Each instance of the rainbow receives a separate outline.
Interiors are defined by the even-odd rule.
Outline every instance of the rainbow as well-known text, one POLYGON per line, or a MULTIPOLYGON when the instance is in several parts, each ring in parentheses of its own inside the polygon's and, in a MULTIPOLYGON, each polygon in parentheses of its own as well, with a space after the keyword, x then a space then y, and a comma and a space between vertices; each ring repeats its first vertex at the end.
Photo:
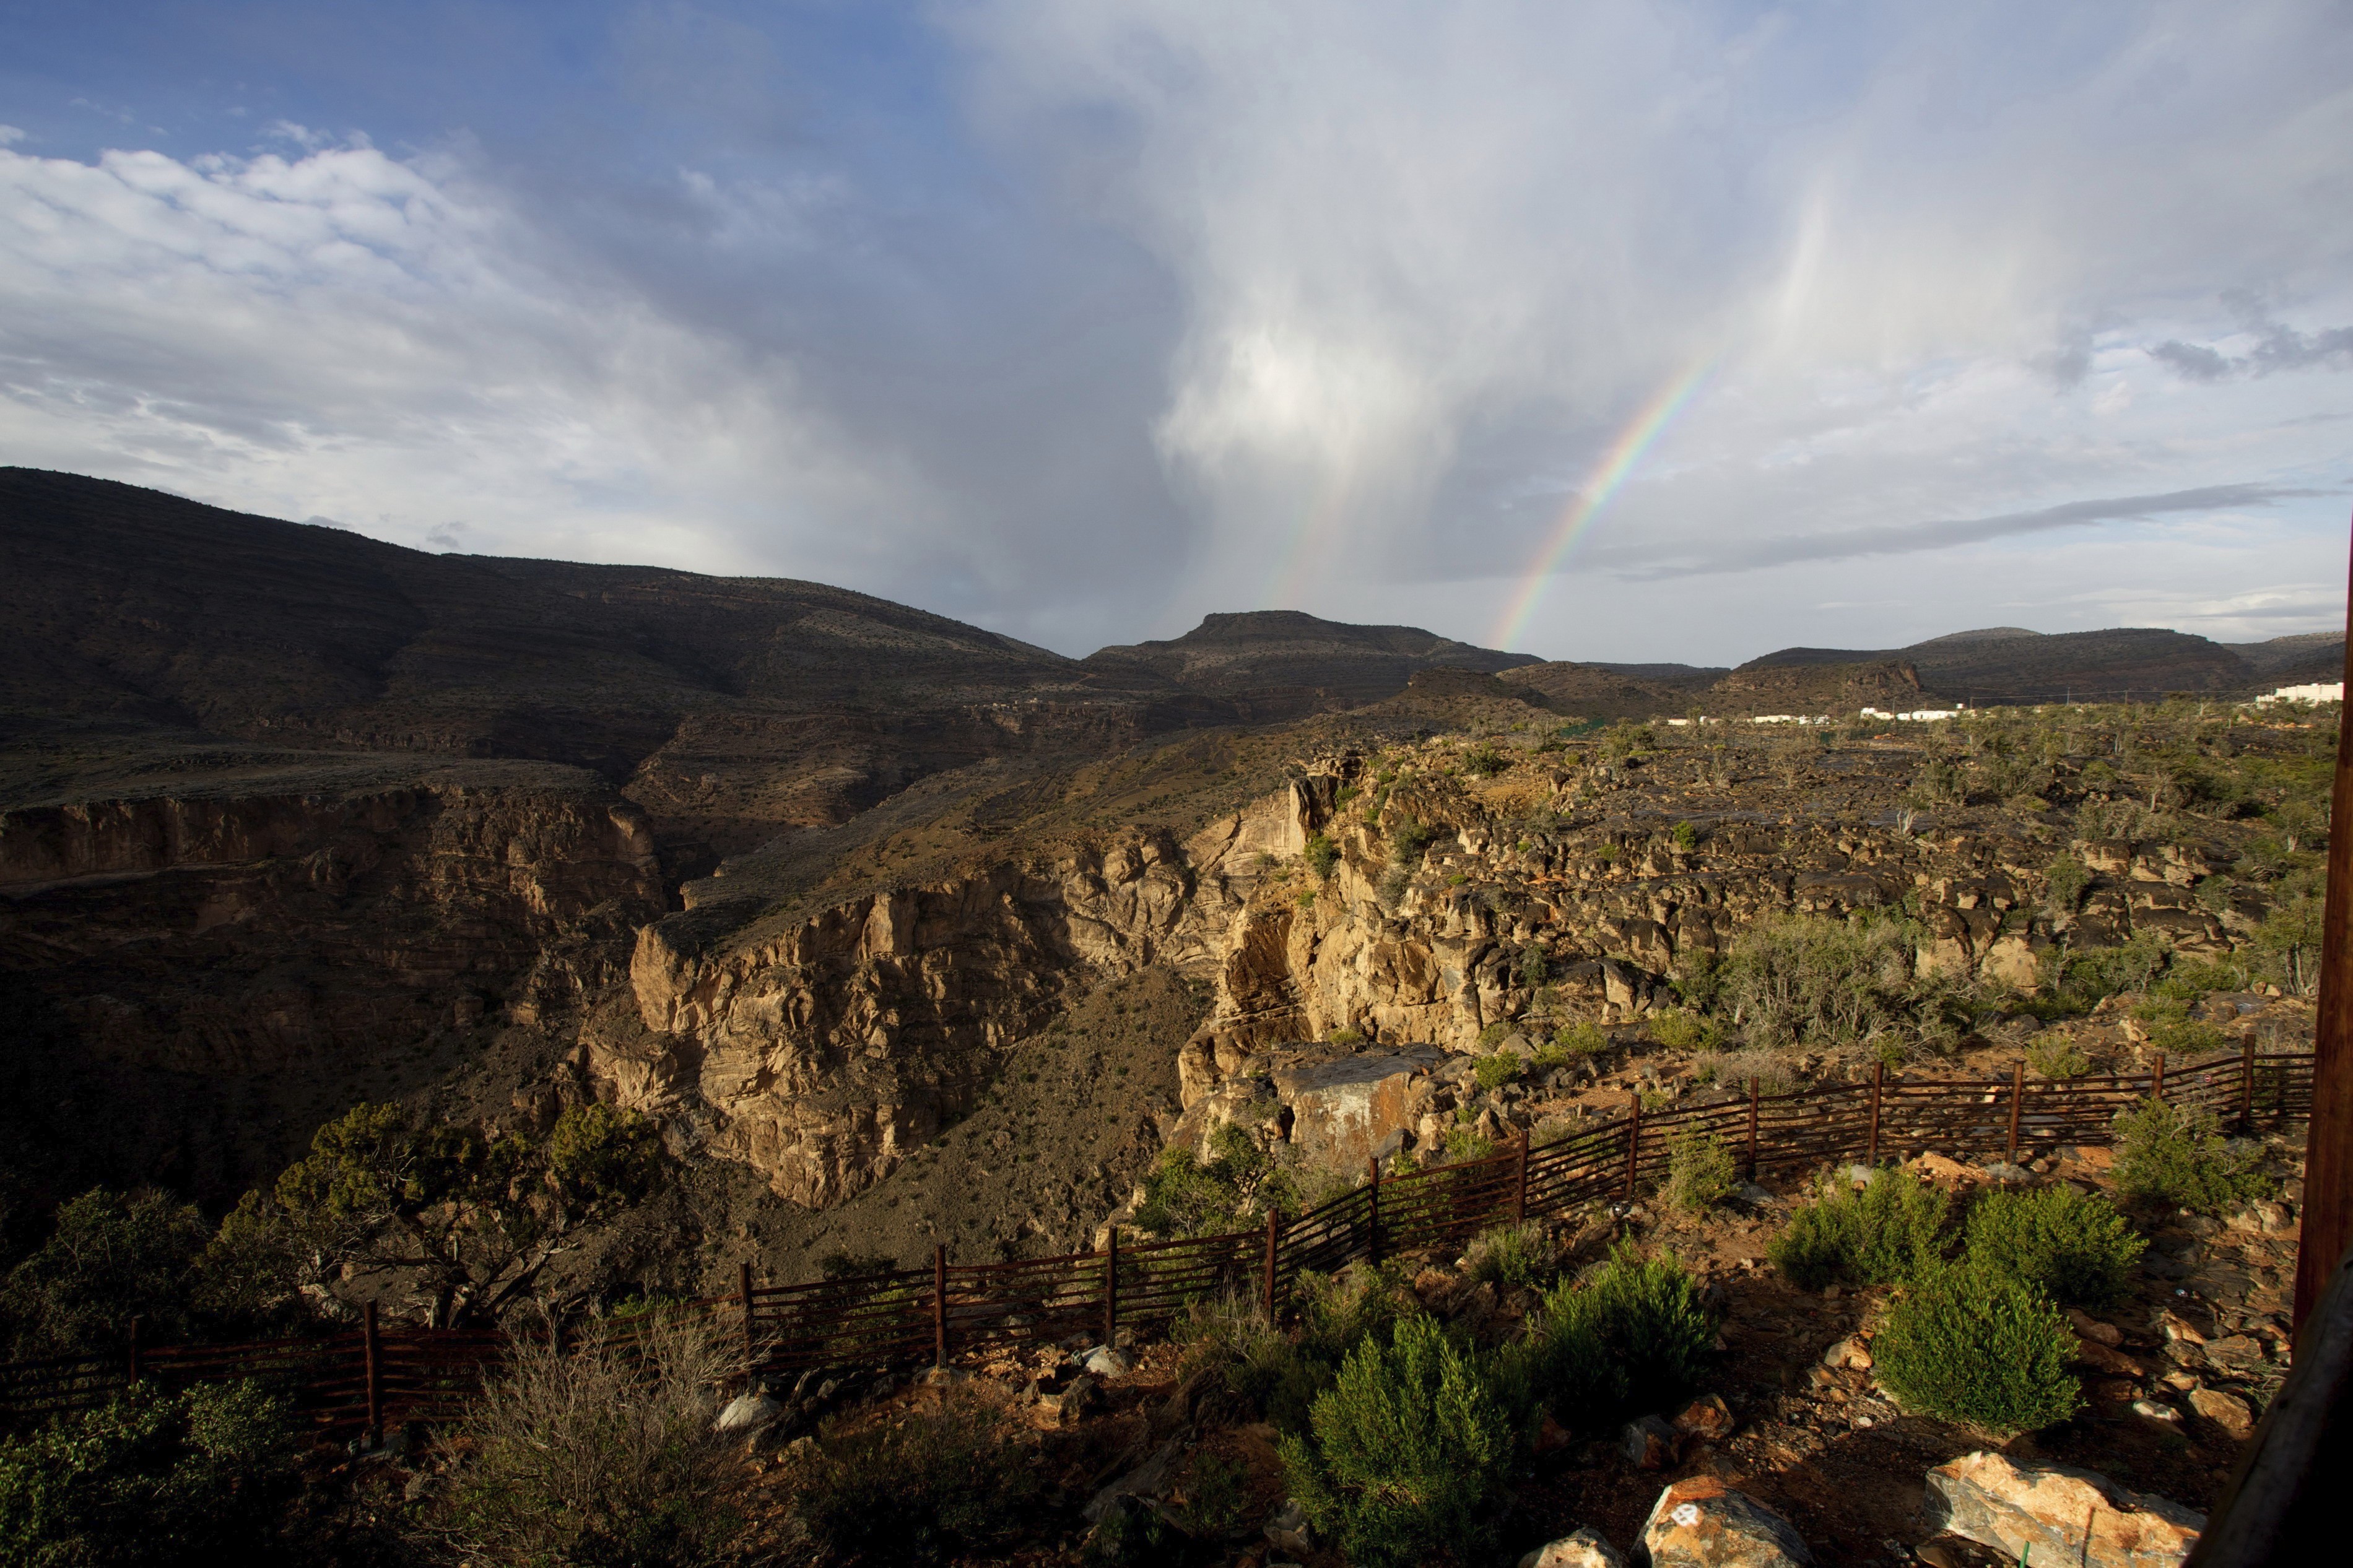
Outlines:
POLYGON ((1651 445, 1695 395, 1713 365, 1712 360, 1700 363, 1662 387, 1619 434, 1575 496, 1563 510, 1549 538, 1536 554, 1495 625, 1489 646, 1509 649, 1520 640, 1551 578, 1561 569, 1568 553, 1651 445))

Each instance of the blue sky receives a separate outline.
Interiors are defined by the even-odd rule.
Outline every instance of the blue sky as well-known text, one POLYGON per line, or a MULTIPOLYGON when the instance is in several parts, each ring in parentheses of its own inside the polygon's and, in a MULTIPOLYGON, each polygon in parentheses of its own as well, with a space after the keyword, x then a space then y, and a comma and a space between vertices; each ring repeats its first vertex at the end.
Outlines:
POLYGON ((1070 651, 1182 630, 1208 611, 1282 605, 1493 641, 1546 563, 1517 646, 1553 658, 1735 661, 1784 644, 1888 646, 1971 626, 2170 625, 2236 641, 2342 625, 2353 422, 2353 21, 2325 4, 1905 6, 1011 0, 955 5, 217 4, 0 6, 0 460, 101 474, 429 548, 642 562, 846 583, 1070 651), (1638 450, 1623 438, 1667 389, 1697 388, 1638 450))

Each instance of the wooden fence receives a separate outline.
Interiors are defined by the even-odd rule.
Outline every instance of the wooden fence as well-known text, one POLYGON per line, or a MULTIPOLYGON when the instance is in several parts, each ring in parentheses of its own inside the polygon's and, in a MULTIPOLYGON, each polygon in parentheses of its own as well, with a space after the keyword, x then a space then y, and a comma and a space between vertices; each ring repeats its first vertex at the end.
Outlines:
MULTIPOLYGON (((1536 1148, 1526 1139, 1485 1158, 1387 1177, 1374 1164, 1363 1184, 1310 1212, 1250 1231, 1159 1242, 1124 1243, 1115 1230, 1100 1251, 993 1264, 954 1264, 942 1246, 927 1266, 798 1284, 760 1286, 743 1264, 734 1294, 674 1309, 730 1322, 753 1376, 938 1363, 1083 1333, 1108 1342, 1121 1330, 1164 1322, 1201 1299, 1239 1295, 1278 1313, 1300 1274, 1434 1247, 1455 1247, 1497 1223, 1553 1215, 1594 1200, 1632 1200, 1666 1175, 1676 1145, 1691 1136, 1713 1137, 1733 1152, 1752 1180, 1851 1161, 1870 1165, 1926 1152, 2012 1160, 2062 1145, 2108 1143, 2116 1114, 2150 1097, 2207 1110, 2242 1132, 2282 1129, 2308 1112, 2314 1057, 2308 1052, 2259 1053, 2249 1040, 2240 1052, 2170 1068, 2160 1056, 2149 1072, 2052 1080, 2029 1077, 2021 1065, 2004 1079, 1873 1079, 1766 1096, 1752 1080, 1746 1094, 1601 1122, 1536 1148)), ((504 1359, 511 1341, 499 1330, 379 1330, 371 1306, 358 1331, 322 1337, 210 1346, 143 1346, 135 1321, 120 1354, 0 1364, 0 1422, 94 1405, 142 1378, 172 1385, 250 1376, 287 1390, 322 1430, 341 1434, 453 1416, 504 1359)), ((582 1335, 626 1348, 643 1324, 593 1324, 582 1335)))

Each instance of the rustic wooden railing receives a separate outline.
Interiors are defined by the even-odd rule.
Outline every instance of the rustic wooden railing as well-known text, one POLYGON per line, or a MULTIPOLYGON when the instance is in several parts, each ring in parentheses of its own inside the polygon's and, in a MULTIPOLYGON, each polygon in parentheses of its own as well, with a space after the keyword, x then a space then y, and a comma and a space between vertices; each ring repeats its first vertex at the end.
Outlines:
MULTIPOLYGON (((2250 1037, 2239 1052, 2169 1068, 2162 1056, 2145 1072, 2048 1080, 2016 1068, 2008 1078, 1916 1079, 1886 1077, 1764 1096, 1753 1079, 1745 1095, 1615 1118, 1537 1147, 1526 1138, 1491 1156, 1399 1175, 1371 1167, 1365 1184, 1295 1218, 1271 1215, 1264 1229, 1139 1244, 1112 1234, 1108 1247, 1092 1252, 993 1264, 955 1264, 942 1246, 926 1266, 805 1283, 761 1286, 744 1263, 733 1295, 677 1305, 670 1311, 733 1321, 750 1375, 899 1367, 1086 1334, 1101 1340, 1171 1319, 1201 1299, 1239 1295, 1278 1313, 1299 1276, 1435 1246, 1458 1246, 1496 1223, 1555 1215, 1594 1200, 1631 1201, 1666 1174, 1677 1146, 1690 1137, 1713 1137, 1734 1153, 1750 1178, 1849 1161, 1873 1164, 1925 1152, 2017 1160, 2060 1145, 2108 1143, 2116 1114, 2151 1097, 2207 1110, 2243 1132, 2281 1129, 2309 1111, 2314 1057, 2308 1052, 2258 1052, 2250 1037)), ((322 1337, 207 1346, 144 1346, 134 1322, 121 1354, 0 1364, 0 1422, 101 1404, 131 1383, 256 1377, 286 1389, 322 1430, 344 1432, 454 1416, 503 1360, 510 1340, 497 1330, 379 1330, 371 1307, 358 1330, 322 1337)), ((626 1344, 643 1329, 638 1320, 585 1326, 575 1341, 626 1344)))

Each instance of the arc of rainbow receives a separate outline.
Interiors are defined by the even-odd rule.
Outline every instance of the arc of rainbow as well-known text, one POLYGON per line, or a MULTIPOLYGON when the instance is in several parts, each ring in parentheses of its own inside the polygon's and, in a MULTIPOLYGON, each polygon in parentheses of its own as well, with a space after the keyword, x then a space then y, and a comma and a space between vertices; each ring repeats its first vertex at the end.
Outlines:
POLYGON ((1569 552, 1655 441, 1688 405, 1713 368, 1713 359, 1701 362, 1661 388, 1618 434, 1570 502, 1564 507, 1549 536, 1533 560, 1495 625, 1489 646, 1509 649, 1521 638, 1552 577, 1562 568, 1569 552))

